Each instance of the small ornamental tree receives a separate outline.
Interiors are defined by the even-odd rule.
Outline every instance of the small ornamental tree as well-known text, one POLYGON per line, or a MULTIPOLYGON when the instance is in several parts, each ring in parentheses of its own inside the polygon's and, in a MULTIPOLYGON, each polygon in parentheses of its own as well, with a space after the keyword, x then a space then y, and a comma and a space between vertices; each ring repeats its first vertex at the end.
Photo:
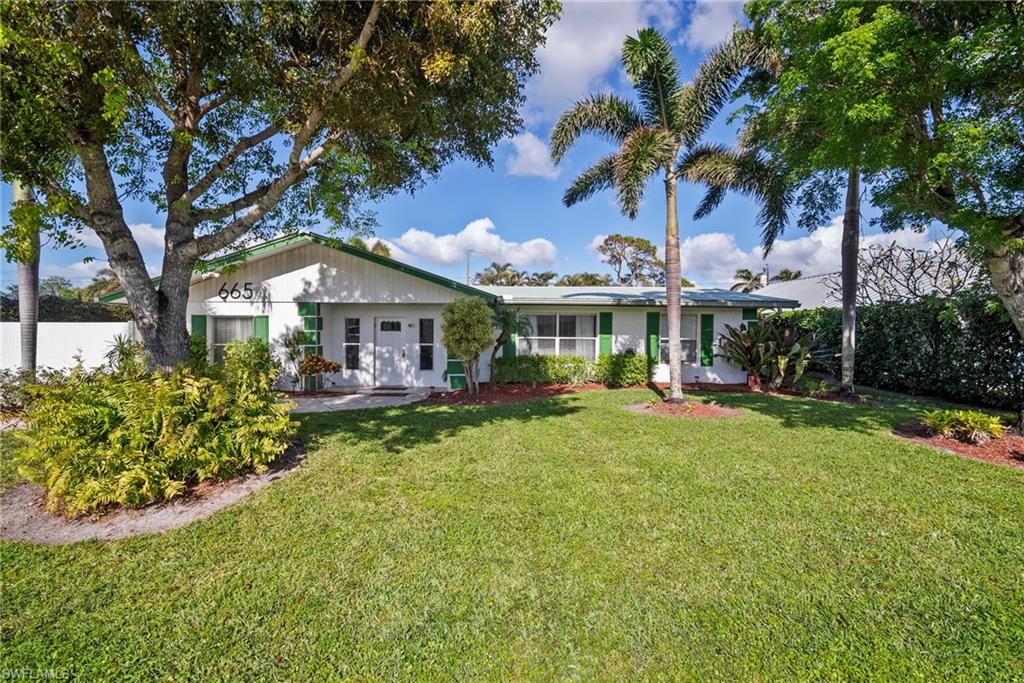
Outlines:
POLYGON ((442 341, 449 355, 459 359, 463 364, 466 372, 467 390, 471 395, 479 392, 478 368, 480 355, 494 344, 495 334, 492 309, 481 299, 474 297, 460 297, 447 304, 442 311, 442 341))

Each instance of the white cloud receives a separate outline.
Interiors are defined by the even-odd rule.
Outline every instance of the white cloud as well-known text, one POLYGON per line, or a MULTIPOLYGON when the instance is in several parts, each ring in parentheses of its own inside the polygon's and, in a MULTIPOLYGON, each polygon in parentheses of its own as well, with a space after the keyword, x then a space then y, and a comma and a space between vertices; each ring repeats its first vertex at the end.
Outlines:
MULTIPOLYGON (((65 265, 60 265, 43 263, 40 267, 40 278, 53 277, 63 277, 68 279, 76 286, 82 286, 91 282, 98 272, 110 266, 106 260, 81 261, 65 265)), ((147 265, 147 272, 153 277, 159 275, 159 269, 153 266, 147 265)))
POLYGON ((383 240, 392 250, 393 258, 405 261, 421 260, 436 264, 451 265, 465 261, 467 251, 472 251, 475 256, 481 256, 495 261, 510 263, 515 266, 536 265, 550 265, 556 261, 557 249, 553 243, 543 237, 520 242, 508 242, 495 232, 495 224, 488 218, 480 218, 469 223, 459 232, 440 235, 412 227, 394 240, 383 240))
POLYGON ((699 2, 693 6, 689 23, 683 31, 681 37, 681 42, 692 50, 699 52, 707 51, 724 41, 733 33, 735 24, 743 21, 743 4, 739 2, 717 1, 712 0, 699 2))
MULTIPOLYGON (((135 223, 128 226, 139 247, 142 251, 151 250, 157 250, 162 251, 164 247, 164 228, 156 227, 148 223, 135 223)), ((103 249, 102 242, 95 232, 87 229, 82 233, 81 240, 86 246, 103 249)))
POLYGON ((562 17, 548 30, 546 44, 536 53, 540 69, 527 85, 525 114, 528 121, 545 121, 553 119, 575 101, 590 93, 611 88, 607 80, 608 72, 619 63, 624 38, 628 34, 635 34, 638 29, 651 25, 667 30, 673 27, 677 20, 675 9, 666 3, 594 2, 568 2, 563 5, 562 17))
POLYGON ((590 252, 597 252, 598 249, 603 243, 608 236, 607 234, 596 234, 592 239, 586 246, 586 250, 590 252))
POLYGON ((552 180, 558 177, 561 171, 553 164, 547 144, 531 132, 527 131, 512 138, 511 143, 514 147, 514 152, 506 160, 506 169, 509 174, 515 176, 536 176, 552 180))
MULTIPOLYGON (((720 232, 708 233, 688 238, 681 243, 681 257, 684 272, 700 282, 721 285, 729 283, 737 269, 746 268, 758 271, 767 263, 772 273, 784 268, 801 271, 805 276, 839 271, 841 264, 842 216, 833 219, 829 225, 820 227, 808 234, 790 240, 778 239, 766 260, 761 246, 746 252, 738 246, 734 235, 720 232)), ((929 248, 935 243, 928 234, 907 229, 861 237, 861 247, 865 248, 873 244, 888 244, 894 241, 902 245, 914 248, 929 248)))

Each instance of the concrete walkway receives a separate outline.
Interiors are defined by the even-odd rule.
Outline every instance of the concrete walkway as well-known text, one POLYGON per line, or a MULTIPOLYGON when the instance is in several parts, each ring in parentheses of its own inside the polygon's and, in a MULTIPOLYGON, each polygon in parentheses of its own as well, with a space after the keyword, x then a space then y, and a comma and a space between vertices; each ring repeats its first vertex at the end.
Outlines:
POLYGON ((403 390, 388 389, 376 391, 370 388, 358 389, 355 393, 345 393, 339 392, 336 396, 324 395, 313 397, 292 397, 288 399, 296 404, 292 411, 294 413, 303 413, 326 412, 400 406, 410 404, 427 398, 432 390, 428 388, 411 388, 403 390))

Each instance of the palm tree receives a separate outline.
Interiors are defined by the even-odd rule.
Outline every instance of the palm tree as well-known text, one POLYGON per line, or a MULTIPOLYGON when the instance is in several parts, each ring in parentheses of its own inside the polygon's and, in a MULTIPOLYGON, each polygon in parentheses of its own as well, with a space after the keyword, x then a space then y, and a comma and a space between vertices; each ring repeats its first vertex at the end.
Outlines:
POLYGON ((654 176, 660 176, 664 183, 666 204, 665 253, 666 304, 669 333, 670 401, 682 401, 682 364, 680 338, 680 291, 681 271, 677 206, 677 193, 681 166, 698 147, 699 140, 728 98, 734 73, 702 68, 692 83, 680 84, 679 69, 668 41, 656 29, 648 28, 625 40, 622 55, 623 65, 637 92, 639 105, 616 96, 604 94, 593 95, 578 102, 557 121, 550 135, 552 159, 558 163, 583 133, 595 133, 618 145, 617 151, 602 159, 578 176, 565 192, 563 200, 567 207, 592 196, 600 190, 615 188, 621 210, 632 219, 636 218, 647 181, 654 176))
POLYGON ((780 282, 796 280, 801 278, 802 274, 800 270, 793 271, 787 268, 783 268, 775 275, 770 278, 770 282, 780 282))
POLYGON ((557 286, 610 286, 612 282, 610 275, 587 272, 568 274, 561 276, 556 283, 557 286))
POLYGON ((549 286, 553 280, 558 277, 556 272, 549 271, 545 271, 543 272, 535 272, 530 275, 528 279, 528 284, 532 286, 549 286))
POLYGON ((494 307, 493 318, 494 326, 500 331, 492 350, 489 367, 490 371, 490 380, 493 386, 495 376, 497 352, 514 336, 525 337, 529 346, 529 338, 533 333, 533 327, 528 316, 522 315, 518 309, 500 305, 494 307))
POLYGON ((737 269, 734 275, 734 279, 739 280, 729 288, 731 291, 749 293, 763 286, 762 273, 754 273, 749 269, 743 269, 737 269))
POLYGON ((493 262, 481 272, 476 274, 475 283, 482 285, 505 286, 513 286, 528 284, 529 275, 522 271, 512 268, 511 263, 505 263, 501 264, 493 262))
MULTIPOLYGON (((15 259, 17 267, 20 332, 22 370, 34 376, 36 368, 38 325, 39 281, 40 241, 38 228, 27 230, 24 241, 20 244, 15 259)), ((35 202, 35 197, 30 188, 15 180, 12 184, 13 203, 12 209, 19 205, 26 206, 35 202)))

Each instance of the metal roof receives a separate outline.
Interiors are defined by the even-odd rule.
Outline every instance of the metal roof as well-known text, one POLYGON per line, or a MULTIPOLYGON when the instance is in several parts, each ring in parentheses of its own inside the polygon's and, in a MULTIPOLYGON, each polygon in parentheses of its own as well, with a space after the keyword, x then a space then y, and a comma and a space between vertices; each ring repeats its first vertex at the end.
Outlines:
MULTIPOLYGON (((489 286, 477 285, 477 288, 498 297, 506 304, 613 305, 665 306, 666 293, 664 288, 652 287, 609 286, 579 287, 557 286, 489 286)), ((795 300, 752 293, 734 292, 722 289, 683 288, 680 293, 682 306, 700 306, 782 308, 797 308, 800 304, 795 300)))
POLYGON ((832 273, 803 277, 795 280, 775 282, 757 290, 758 294, 795 300, 799 302, 801 307, 805 309, 811 309, 824 307, 835 308, 842 306, 840 299, 832 294, 826 283, 826 279, 836 274, 832 273))

